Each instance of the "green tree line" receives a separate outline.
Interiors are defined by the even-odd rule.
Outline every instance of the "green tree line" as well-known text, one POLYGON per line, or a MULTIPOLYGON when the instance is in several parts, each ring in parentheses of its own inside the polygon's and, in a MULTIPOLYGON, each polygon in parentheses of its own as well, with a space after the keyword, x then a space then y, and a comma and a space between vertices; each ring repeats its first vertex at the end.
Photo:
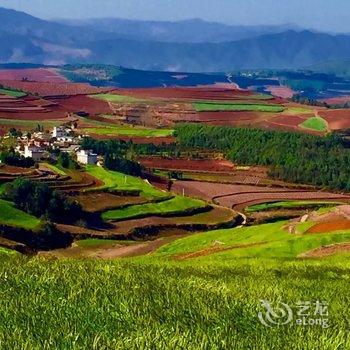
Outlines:
POLYGON ((287 181, 310 184, 322 187, 350 191, 350 151, 341 137, 335 134, 322 137, 300 133, 273 131, 267 131, 259 129, 236 128, 185 123, 177 125, 175 132, 182 147, 218 150, 223 151, 231 161, 244 165, 261 165, 270 167, 270 175, 287 181))

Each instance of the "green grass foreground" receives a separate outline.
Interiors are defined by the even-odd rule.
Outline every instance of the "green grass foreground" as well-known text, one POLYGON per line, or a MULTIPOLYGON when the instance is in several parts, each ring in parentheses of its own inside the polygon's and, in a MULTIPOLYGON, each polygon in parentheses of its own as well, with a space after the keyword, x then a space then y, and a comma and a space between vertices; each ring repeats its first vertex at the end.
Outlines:
POLYGON ((33 230, 39 227, 41 221, 35 217, 24 212, 14 207, 13 203, 0 199, 0 224, 10 226, 33 230))
POLYGON ((119 209, 107 211, 102 214, 102 218, 105 220, 124 220, 133 218, 140 217, 155 215, 168 215, 177 214, 181 215, 181 213, 186 214, 188 211, 207 207, 207 203, 200 200, 194 199, 187 197, 179 196, 157 203, 151 203, 136 205, 134 205, 119 209))
POLYGON ((231 103, 219 103, 197 102, 192 104, 197 112, 214 111, 245 111, 268 112, 274 112, 276 113, 283 112, 285 108, 283 106, 270 104, 261 104, 245 103, 237 104, 233 102, 231 103))
POLYGON ((300 127, 307 129, 308 129, 321 132, 326 132, 328 129, 328 124, 326 120, 320 117, 316 116, 317 117, 312 117, 308 119, 301 124, 300 123, 300 127))
POLYGON ((231 260, 218 264, 209 263, 158 261, 152 263, 142 259, 134 262, 127 260, 108 262, 92 260, 45 260, 38 258, 30 259, 0 255, 0 348, 28 350, 57 349, 263 349, 349 349, 350 342, 348 321, 350 317, 349 302, 349 260, 303 261, 273 261, 253 258, 231 260), (297 311, 296 302, 324 300, 329 302, 329 329, 318 326, 298 326, 294 321, 285 326, 268 328, 260 323, 257 314, 263 310, 260 303, 261 298, 275 303, 282 301, 297 311))
MULTIPOLYGON (((349 323, 350 315, 349 303, 350 253, 322 259, 296 259, 297 255, 310 249, 331 243, 350 240, 350 231, 329 234, 291 235, 284 229, 285 221, 272 224, 199 233, 176 240, 164 246, 152 255, 111 261, 87 260, 55 260, 35 257, 12 256, 0 249, 0 348, 28 350, 51 349, 258 349, 266 350, 275 349, 348 349, 350 345, 349 323), (276 307, 280 301, 287 304, 293 309, 294 317, 289 324, 269 328, 260 323, 257 313, 266 311, 261 305, 261 300, 268 300, 276 307), (299 301, 311 303, 311 315, 316 301, 328 302, 327 328, 317 325, 300 326, 296 323, 299 301), (214 242, 222 247, 237 245, 236 249, 227 250, 180 261, 176 256, 213 247, 214 242), (241 246, 260 242, 262 246, 241 246)), ((97 245, 94 240, 86 245, 97 245)))

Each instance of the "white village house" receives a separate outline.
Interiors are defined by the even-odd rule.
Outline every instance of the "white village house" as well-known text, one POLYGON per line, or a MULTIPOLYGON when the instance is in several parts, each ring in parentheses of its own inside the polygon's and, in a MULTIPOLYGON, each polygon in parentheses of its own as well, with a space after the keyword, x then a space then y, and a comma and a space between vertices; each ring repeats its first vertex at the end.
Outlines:
POLYGON ((77 161, 82 164, 96 164, 97 162, 97 154, 94 153, 90 150, 80 150, 77 154, 77 161))
POLYGON ((42 159, 44 154, 44 150, 42 148, 34 146, 25 145, 24 147, 24 151, 22 154, 27 158, 33 158, 34 161, 38 161, 42 159))

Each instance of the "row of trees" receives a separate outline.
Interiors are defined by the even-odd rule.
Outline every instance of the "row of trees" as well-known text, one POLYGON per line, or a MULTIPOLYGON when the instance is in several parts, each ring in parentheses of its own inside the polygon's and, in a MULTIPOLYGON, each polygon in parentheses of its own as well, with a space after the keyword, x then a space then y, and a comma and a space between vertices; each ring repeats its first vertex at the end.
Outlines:
POLYGON ((223 151, 230 160, 240 164, 270 166, 272 176, 288 181, 308 184, 342 190, 350 191, 350 150, 339 135, 331 135, 323 137, 299 133, 274 131, 266 131, 258 129, 235 128, 192 124, 182 124, 176 126, 176 133, 181 145, 185 147, 210 149, 223 151))
POLYGON ((23 156, 11 149, 11 150, 4 151, 0 152, 0 162, 8 165, 22 167, 27 168, 32 167, 35 163, 33 159, 31 158, 27 158, 23 156))
POLYGON ((50 188, 49 186, 23 178, 18 178, 16 180, 6 184, 2 196, 3 198, 15 203, 16 207, 28 213, 37 217, 44 217, 46 220, 56 222, 74 222, 80 219, 83 213, 81 206, 77 203, 69 200, 58 192, 50 188))

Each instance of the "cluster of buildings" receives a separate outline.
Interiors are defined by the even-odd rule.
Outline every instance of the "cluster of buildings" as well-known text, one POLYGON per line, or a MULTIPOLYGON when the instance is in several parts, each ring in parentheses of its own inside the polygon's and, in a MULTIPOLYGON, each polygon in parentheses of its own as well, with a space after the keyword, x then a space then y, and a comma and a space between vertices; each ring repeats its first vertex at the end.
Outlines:
POLYGON ((77 162, 84 164, 98 164, 98 155, 89 150, 84 150, 80 149, 81 137, 74 132, 74 125, 62 125, 64 126, 54 127, 50 133, 36 132, 32 134, 28 134, 17 138, 17 145, 15 149, 18 153, 27 158, 28 157, 33 158, 34 161, 39 161, 51 158, 55 159, 56 149, 62 152, 66 152, 76 157, 77 162))

